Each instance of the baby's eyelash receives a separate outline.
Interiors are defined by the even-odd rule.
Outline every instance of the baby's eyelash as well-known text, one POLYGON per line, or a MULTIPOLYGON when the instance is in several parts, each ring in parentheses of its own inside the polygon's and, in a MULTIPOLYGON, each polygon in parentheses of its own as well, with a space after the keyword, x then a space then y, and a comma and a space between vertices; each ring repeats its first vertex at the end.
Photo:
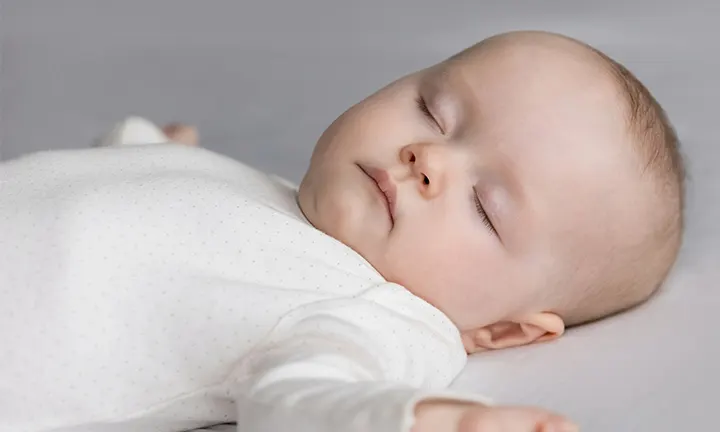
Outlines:
POLYGON ((432 114, 429 109, 425 100, 421 95, 416 98, 416 102, 418 107, 422 113, 434 122, 435 122, 435 120, 432 114))
POLYGON ((425 100, 421 95, 416 98, 416 103, 419 109, 423 114, 441 134, 445 135, 445 131, 438 121, 433 115, 430 110, 425 100))
POLYGON ((483 207, 481 202, 474 188, 473 187, 473 192, 472 196, 477 212, 480 216, 484 225, 485 225, 496 235, 498 234, 494 227, 483 207))
POLYGON ((443 136, 446 132, 439 122, 432 113, 429 108, 425 99, 419 94, 416 99, 416 104, 419 109, 423 114, 431 123, 431 125, 435 127, 443 136))

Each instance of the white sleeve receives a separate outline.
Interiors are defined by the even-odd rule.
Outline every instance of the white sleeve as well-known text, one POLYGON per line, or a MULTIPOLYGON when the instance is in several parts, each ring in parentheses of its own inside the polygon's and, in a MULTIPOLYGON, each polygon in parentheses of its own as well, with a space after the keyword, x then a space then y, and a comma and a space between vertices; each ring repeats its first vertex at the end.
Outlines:
POLYGON ((443 390, 465 365, 466 357, 457 329, 441 312, 395 284, 385 284, 354 298, 316 303, 294 311, 283 318, 268 340, 248 355, 237 370, 231 387, 237 406, 238 431, 275 432, 285 431, 304 432, 409 432, 414 420, 414 406, 419 401, 430 397, 489 403, 485 398, 452 394, 443 390))

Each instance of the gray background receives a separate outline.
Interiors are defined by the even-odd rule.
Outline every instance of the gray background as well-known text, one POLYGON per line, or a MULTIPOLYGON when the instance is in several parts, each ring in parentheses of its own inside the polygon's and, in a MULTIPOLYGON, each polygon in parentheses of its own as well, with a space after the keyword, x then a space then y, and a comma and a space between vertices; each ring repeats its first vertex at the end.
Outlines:
POLYGON ((475 357, 455 387, 488 394, 502 402, 539 404, 565 412, 580 421, 587 431, 656 430, 718 430, 714 413, 718 402, 720 346, 717 335, 719 239, 718 170, 720 155, 717 143, 720 64, 717 47, 720 36, 720 1, 490 1, 370 0, 353 2, 324 0, 291 1, 89 0, 3 0, 0 4, 0 158, 5 159, 41 149, 84 147, 113 123, 132 113, 160 122, 180 120, 198 124, 206 147, 299 182, 317 137, 334 118, 353 103, 397 77, 440 60, 491 34, 512 29, 542 29, 561 32, 588 42, 627 65, 644 81, 666 108, 679 131, 690 168, 687 243, 667 289, 644 309, 575 331, 559 343, 475 357))

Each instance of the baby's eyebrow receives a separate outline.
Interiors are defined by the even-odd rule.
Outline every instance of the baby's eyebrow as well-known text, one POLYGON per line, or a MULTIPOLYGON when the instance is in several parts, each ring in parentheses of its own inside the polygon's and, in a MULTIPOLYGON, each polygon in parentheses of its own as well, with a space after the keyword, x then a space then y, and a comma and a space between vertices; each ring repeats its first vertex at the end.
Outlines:
POLYGON ((437 69, 430 72, 421 82, 421 86, 430 87, 433 91, 438 92, 444 92, 449 90, 452 88, 452 84, 449 71, 444 67, 442 67, 437 69))
POLYGON ((443 87, 445 87, 449 85, 451 80, 450 79, 450 73, 448 68, 442 68, 437 71, 436 76, 437 82, 443 87))

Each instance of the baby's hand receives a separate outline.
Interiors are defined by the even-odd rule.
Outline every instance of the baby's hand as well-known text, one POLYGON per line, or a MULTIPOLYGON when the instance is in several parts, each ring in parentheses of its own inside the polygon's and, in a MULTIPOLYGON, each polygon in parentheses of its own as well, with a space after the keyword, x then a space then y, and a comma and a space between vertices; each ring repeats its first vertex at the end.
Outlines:
POLYGON ((579 428, 564 418, 556 414, 536 408, 516 407, 492 407, 475 404, 449 401, 431 401, 420 403, 416 409, 416 422, 411 432, 577 432, 579 428))
POLYGON ((177 143, 192 146, 199 146, 199 139, 197 129, 194 127, 186 124, 178 123, 171 123, 162 128, 163 132, 167 135, 170 140, 177 143))

